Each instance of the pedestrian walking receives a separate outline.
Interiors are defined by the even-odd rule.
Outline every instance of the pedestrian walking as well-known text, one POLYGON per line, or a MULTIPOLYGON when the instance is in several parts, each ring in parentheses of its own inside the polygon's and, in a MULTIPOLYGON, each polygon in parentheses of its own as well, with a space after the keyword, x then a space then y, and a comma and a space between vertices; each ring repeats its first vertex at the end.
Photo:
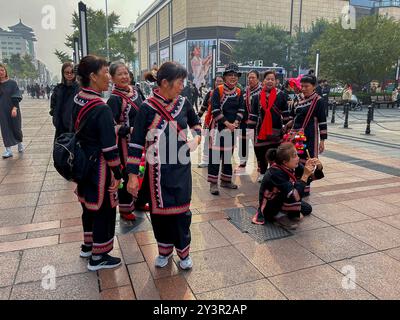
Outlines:
POLYGON ((18 152, 20 153, 24 152, 22 126, 22 120, 20 108, 20 103, 22 100, 22 96, 17 84, 14 80, 9 79, 7 69, 4 64, 0 64, 0 124, 2 137, 5 150, 2 157, 5 159, 13 157, 12 147, 18 144, 18 152))

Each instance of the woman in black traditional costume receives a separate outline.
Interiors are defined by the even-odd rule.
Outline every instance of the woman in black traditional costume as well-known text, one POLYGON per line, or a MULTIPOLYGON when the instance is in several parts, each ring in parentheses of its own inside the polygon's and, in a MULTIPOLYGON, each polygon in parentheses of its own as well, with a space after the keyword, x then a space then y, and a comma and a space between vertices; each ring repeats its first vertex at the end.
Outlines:
POLYGON ((24 146, 22 145, 23 137, 22 128, 21 130, 22 122, 20 108, 19 104, 22 99, 22 96, 17 84, 14 80, 9 79, 6 66, 0 63, 0 126, 4 145, 6 149, 2 159, 13 157, 11 146, 18 145, 18 150, 21 154, 24 150, 24 146))
POLYGON ((192 261, 189 254, 191 238, 190 227, 192 215, 190 209, 192 186, 190 151, 194 151, 201 142, 201 125, 198 117, 189 101, 180 95, 183 89, 184 80, 187 76, 187 72, 181 65, 171 62, 166 62, 161 66, 156 75, 158 88, 153 91, 153 96, 148 98, 141 107, 135 119, 134 129, 129 150, 128 167, 129 179, 128 190, 133 196, 137 197, 139 186, 139 167, 143 151, 146 150, 146 170, 145 179, 142 187, 150 197, 150 213, 155 237, 158 243, 159 254, 154 265, 161 268, 167 265, 175 247, 178 255, 181 260, 180 265, 181 269, 191 269, 192 261), (187 142, 187 130, 190 126, 195 137, 193 141, 187 142))
POLYGON ((255 129, 254 138, 255 151, 258 163, 260 173, 258 180, 261 183, 264 176, 268 168, 268 164, 266 156, 269 149, 276 148, 281 144, 283 137, 283 115, 288 109, 287 101, 283 92, 276 88, 276 75, 274 71, 267 71, 264 76, 264 86, 259 95, 255 96, 252 101, 252 107, 249 115, 248 126, 249 129, 255 129))
POLYGON ((236 189, 239 187, 232 182, 233 174, 232 163, 231 159, 233 154, 234 144, 235 130, 238 129, 243 118, 245 110, 245 105, 242 92, 238 86, 238 80, 241 75, 238 66, 234 64, 230 64, 226 69, 223 75, 224 79, 224 84, 216 88, 213 93, 212 100, 212 113, 213 119, 210 128, 210 145, 208 175, 208 182, 210 182, 210 192, 214 195, 219 195, 218 180, 220 176, 221 187, 229 189, 236 189), (219 175, 221 163, 222 161, 222 173, 219 175))
MULTIPOLYGON (((243 120, 240 126, 242 133, 241 137, 239 141, 239 152, 240 164, 236 171, 238 173, 242 171, 246 168, 249 152, 249 143, 251 139, 249 139, 248 130, 248 126, 249 114, 251 113, 252 103, 253 98, 259 95, 263 87, 260 81, 260 73, 256 70, 251 70, 248 75, 248 85, 245 92, 244 96, 244 100, 246 105, 246 109, 243 120)), ((254 143, 254 139, 252 142, 254 143)))
POLYGON ((257 212, 252 221, 255 224, 264 224, 266 219, 269 222, 274 222, 288 229, 296 229, 301 219, 301 213, 305 216, 312 214, 312 206, 301 200, 305 195, 305 190, 307 186, 311 181, 324 178, 322 163, 317 159, 308 159, 304 167, 301 163, 296 148, 291 142, 281 144, 277 149, 270 149, 268 152, 268 160, 272 165, 268 170, 262 182, 259 193, 259 207, 257 212))
POLYGON ((104 60, 95 56, 86 56, 81 61, 78 67, 78 75, 82 86, 81 90, 74 100, 75 104, 73 111, 73 120, 75 124, 75 130, 79 132, 77 137, 84 151, 92 163, 87 180, 78 185, 76 192, 83 209, 82 219, 84 232, 84 245, 82 245, 81 257, 91 257, 88 264, 88 269, 93 272, 102 269, 115 268, 121 264, 121 259, 108 255, 113 249, 115 231, 116 209, 118 202, 117 192, 122 178, 114 121, 111 109, 101 98, 101 92, 108 89, 110 77, 108 70, 108 63, 104 60), (77 118, 85 113, 81 123, 76 123, 77 118))
POLYGON ((113 90, 107 104, 111 107, 116 125, 116 129, 118 140, 118 147, 123 170, 124 183, 118 191, 119 199, 119 213, 124 220, 132 221, 136 219, 134 212, 135 209, 148 211, 150 209, 143 204, 140 204, 138 200, 135 202, 132 196, 127 190, 127 185, 129 178, 126 170, 128 155, 128 149, 131 135, 134 130, 134 122, 140 107, 143 102, 140 94, 135 86, 130 85, 131 80, 127 66, 121 62, 116 62, 110 65, 110 72, 114 86, 113 90))
MULTIPOLYGON (((303 132, 307 140, 306 143, 306 148, 311 158, 318 158, 320 154, 325 151, 325 141, 328 137, 326 113, 323 100, 315 91, 317 80, 315 76, 311 75, 306 75, 301 80, 301 87, 302 95, 300 95, 300 101, 294 107, 292 111, 292 116, 294 117, 293 124, 288 125, 292 127, 292 134, 298 132, 303 132)), ((304 150, 300 155, 300 160, 303 164, 307 161, 308 155, 304 150)), ((310 193, 310 184, 308 184, 305 193, 307 197, 310 193)))
POLYGON ((56 132, 55 137, 59 137, 61 134, 73 132, 74 128, 72 121, 72 111, 74 104, 74 98, 79 91, 79 85, 77 81, 74 69, 74 65, 70 62, 67 62, 62 65, 61 74, 62 72, 62 82, 55 87, 53 92, 51 96, 50 109, 50 114, 53 118, 53 124, 56 128, 56 132))

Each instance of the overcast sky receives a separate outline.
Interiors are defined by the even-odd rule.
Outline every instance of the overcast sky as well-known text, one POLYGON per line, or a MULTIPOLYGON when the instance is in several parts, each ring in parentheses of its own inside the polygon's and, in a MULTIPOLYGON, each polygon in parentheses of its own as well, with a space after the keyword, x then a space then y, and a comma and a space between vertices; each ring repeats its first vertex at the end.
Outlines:
MULTIPOLYGON (((72 19, 72 14, 78 7, 79 0, 0 0, 0 27, 6 29, 10 26, 17 24, 21 18, 23 23, 34 29, 38 41, 36 45, 37 58, 45 62, 53 73, 58 75, 60 71, 60 65, 58 60, 53 53, 55 49, 63 50, 67 50, 64 44, 65 40, 65 35, 72 33, 71 23, 72 19), (56 26, 54 30, 45 30, 42 26, 42 21, 43 17, 42 10, 46 5, 50 5, 55 8, 56 16, 56 26)), ((155 0, 108 0, 109 13, 113 11, 121 16, 120 22, 122 26, 128 26, 136 20, 139 11, 141 13, 155 0)), ((86 5, 93 8, 105 10, 105 0, 82 0, 86 5)))

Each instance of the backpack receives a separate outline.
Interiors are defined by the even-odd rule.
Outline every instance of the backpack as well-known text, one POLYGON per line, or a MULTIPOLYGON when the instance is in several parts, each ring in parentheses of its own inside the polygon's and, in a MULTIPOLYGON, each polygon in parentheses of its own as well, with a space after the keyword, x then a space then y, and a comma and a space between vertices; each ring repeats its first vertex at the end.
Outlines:
MULTIPOLYGON (((205 123, 207 127, 210 127, 212 120, 212 98, 214 91, 215 90, 211 91, 210 97, 208 105, 208 109, 207 114, 205 119, 205 123)), ((220 98, 220 102, 222 102, 224 87, 223 85, 222 85, 218 87, 220 98)), ((241 90, 240 88, 236 88, 236 91, 238 98, 241 94, 241 90)))
POLYGON ((79 184, 84 181, 88 175, 90 165, 90 161, 92 161, 92 155, 89 159, 84 151, 78 138, 79 133, 87 122, 87 114, 97 106, 104 104, 104 102, 100 99, 95 99, 84 106, 79 113, 75 125, 75 133, 65 133, 55 139, 53 153, 54 166, 58 173, 64 178, 69 181, 72 181, 79 184), (82 121, 86 116, 86 120, 82 122, 82 121))

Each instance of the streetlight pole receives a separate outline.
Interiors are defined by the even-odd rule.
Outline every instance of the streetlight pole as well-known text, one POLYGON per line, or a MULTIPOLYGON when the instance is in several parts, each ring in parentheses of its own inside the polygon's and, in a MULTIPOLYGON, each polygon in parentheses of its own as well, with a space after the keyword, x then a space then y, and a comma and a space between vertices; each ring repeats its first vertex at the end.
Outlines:
POLYGON ((105 0, 106 14, 106 37, 107 55, 107 60, 110 61, 110 55, 109 38, 109 31, 108 14, 108 0, 105 0))
POLYGON ((316 66, 315 75, 318 79, 319 71, 319 65, 320 55, 320 51, 318 48, 316 55, 316 66))

